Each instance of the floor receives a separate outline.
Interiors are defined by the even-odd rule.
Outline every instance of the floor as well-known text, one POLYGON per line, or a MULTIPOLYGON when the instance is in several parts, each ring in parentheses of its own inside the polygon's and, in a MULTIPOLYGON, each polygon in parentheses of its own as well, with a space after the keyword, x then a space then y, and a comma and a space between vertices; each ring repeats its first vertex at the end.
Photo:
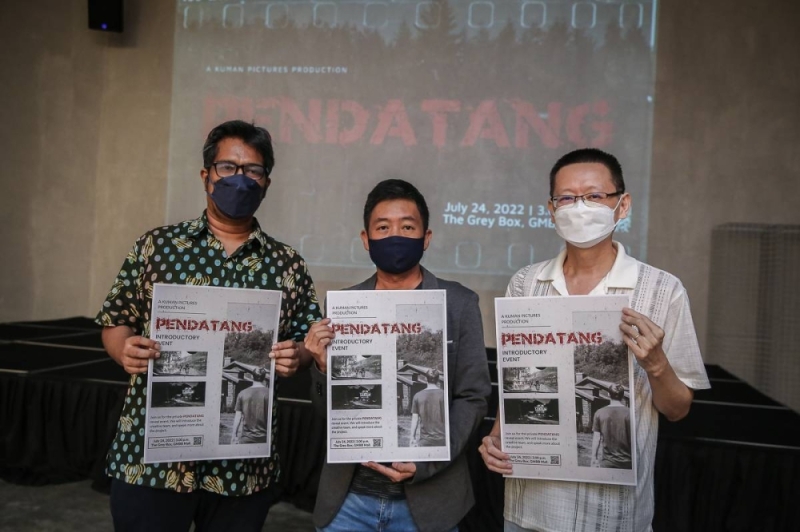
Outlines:
MULTIPOLYGON (((21 486, 0 481, 0 531, 7 532, 106 532, 113 529, 108 506, 108 496, 91 489, 89 480, 75 483, 40 486, 21 486)), ((287 503, 278 503, 270 512, 263 531, 306 532, 314 530, 310 514, 287 503)))

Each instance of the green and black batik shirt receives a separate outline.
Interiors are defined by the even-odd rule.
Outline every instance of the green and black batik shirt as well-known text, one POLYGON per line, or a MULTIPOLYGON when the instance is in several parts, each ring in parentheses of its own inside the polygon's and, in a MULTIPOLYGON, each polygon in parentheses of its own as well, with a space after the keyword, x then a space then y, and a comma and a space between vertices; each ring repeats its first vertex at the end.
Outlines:
MULTIPOLYGON (((200 218, 152 230, 140 237, 125 260, 96 320, 102 326, 128 326, 138 335, 149 336, 151 304, 154 283, 183 284, 275 290, 283 292, 278 337, 280 341, 291 339, 302 341, 311 324, 322 318, 315 290, 304 260, 294 249, 268 236, 254 219, 254 227, 246 242, 229 257, 222 244, 209 230, 205 212, 200 218)), ((107 472, 111 476, 131 484, 188 492, 199 489, 230 496, 248 495, 267 488, 279 477, 279 461, 276 451, 277 401, 273 401, 272 434, 272 456, 258 459, 205 461, 144 464, 143 459, 147 374, 132 375, 114 440, 108 454, 107 472)))

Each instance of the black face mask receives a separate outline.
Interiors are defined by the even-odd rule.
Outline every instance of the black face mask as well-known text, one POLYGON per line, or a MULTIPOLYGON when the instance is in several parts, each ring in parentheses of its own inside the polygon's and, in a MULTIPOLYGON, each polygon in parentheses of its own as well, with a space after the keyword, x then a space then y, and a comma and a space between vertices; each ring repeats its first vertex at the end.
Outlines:
POLYGON ((264 191, 256 181, 242 174, 238 174, 218 180, 215 184, 213 192, 209 194, 219 210, 228 217, 234 219, 248 218, 254 214, 259 206, 264 196, 264 191))
POLYGON ((396 274, 408 271, 420 262, 424 252, 424 244, 425 238, 413 238, 398 236, 392 236, 377 240, 369 239, 369 256, 378 269, 387 273, 396 274))

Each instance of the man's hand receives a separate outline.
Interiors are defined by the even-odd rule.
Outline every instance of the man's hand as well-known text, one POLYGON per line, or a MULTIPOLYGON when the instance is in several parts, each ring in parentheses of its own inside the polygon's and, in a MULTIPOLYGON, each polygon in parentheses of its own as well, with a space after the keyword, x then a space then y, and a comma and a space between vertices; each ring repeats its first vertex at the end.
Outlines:
POLYGON ((391 481, 396 483, 404 481, 414 476, 416 472, 416 465, 412 462, 393 462, 390 468, 375 462, 368 462, 361 464, 364 466, 374 470, 388 477, 391 481))
POLYGON ((629 308, 624 308, 620 328, 624 334, 623 339, 636 358, 638 363, 648 374, 656 377, 662 374, 670 365, 662 346, 665 332, 647 317, 629 308))
POLYGON ((108 354, 129 374, 138 374, 147 372, 148 360, 159 358, 161 347, 156 341, 138 335, 134 335, 132 330, 126 326, 105 327, 102 332, 102 340, 108 354))
POLYGON ((652 392, 652 401, 658 411, 671 421, 678 421, 687 415, 690 409, 693 397, 693 391, 680 380, 670 364, 662 345, 665 336, 664 331, 645 316, 629 308, 624 308, 620 329, 625 333, 623 339, 641 367, 646 371, 652 392))
POLYGON ((327 373, 327 347, 335 337, 335 333, 330 325, 331 321, 329 318, 325 318, 312 325, 305 339, 304 346, 311 354, 320 372, 327 373))
POLYGON ((294 374, 297 370, 300 364, 299 348, 298 343, 293 340, 287 340, 273 344, 269 357, 275 360, 275 370, 278 375, 282 377, 288 377, 294 374))
POLYGON ((501 451, 501 441, 498 435, 491 434, 484 437, 480 446, 479 451, 488 469, 494 472, 506 475, 512 474, 513 470, 509 455, 501 451))

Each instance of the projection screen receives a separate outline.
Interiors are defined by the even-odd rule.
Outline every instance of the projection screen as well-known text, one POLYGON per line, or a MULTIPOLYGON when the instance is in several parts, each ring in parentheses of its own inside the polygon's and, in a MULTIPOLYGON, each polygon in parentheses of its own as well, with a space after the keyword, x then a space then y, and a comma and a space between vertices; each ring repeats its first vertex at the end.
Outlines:
POLYGON ((222 121, 239 118, 267 127, 275 140, 276 161, 271 188, 257 215, 263 227, 277 239, 295 247, 307 261, 314 280, 338 287, 363 279, 374 269, 359 239, 365 195, 380 180, 396 176, 414 183, 429 201, 434 238, 422 264, 440 276, 461 282, 485 295, 501 295, 511 275, 524 265, 556 256, 561 246, 546 210, 549 191, 548 170, 559 156, 577 147, 596 146, 616 154, 624 167, 627 187, 633 198, 633 214, 617 228, 616 236, 636 258, 645 257, 654 78, 656 1, 482 0, 443 0, 245 1, 183 0, 177 2, 167 215, 169 223, 198 216, 206 203, 199 177, 202 143, 208 131, 222 121))

